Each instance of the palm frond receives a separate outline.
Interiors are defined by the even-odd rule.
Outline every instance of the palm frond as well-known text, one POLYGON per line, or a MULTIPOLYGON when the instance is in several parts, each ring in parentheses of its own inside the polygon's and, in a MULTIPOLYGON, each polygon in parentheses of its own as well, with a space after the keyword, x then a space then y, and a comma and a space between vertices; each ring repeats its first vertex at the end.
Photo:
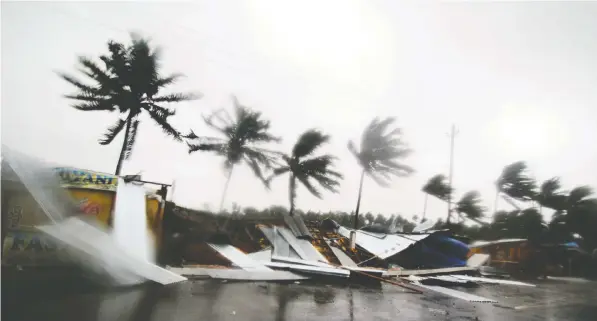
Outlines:
POLYGON ((578 186, 580 187, 573 188, 569 193, 567 203, 568 201, 569 207, 573 207, 576 206, 585 201, 590 200, 589 196, 593 195, 593 190, 591 187, 587 186, 578 186))
POLYGON ((182 141, 180 133, 175 129, 168 123, 168 116, 172 115, 169 111, 163 108, 156 108, 157 106, 153 105, 154 108, 149 110, 148 111, 151 117, 162 129, 165 133, 173 138, 178 141, 182 141))
POLYGON ((102 86, 112 86, 114 83, 114 81, 107 71, 102 70, 97 64, 90 59, 82 56, 78 58, 79 63, 86 69, 80 71, 82 72, 102 86))
POLYGON ((308 176, 296 176, 296 178, 306 187, 309 192, 318 198, 322 199, 322 195, 321 194, 311 183, 308 176))
POLYGON ((113 126, 109 127, 107 132, 102 139, 98 140, 101 145, 107 145, 111 143, 117 135, 121 132, 124 127, 126 123, 126 121, 121 119, 118 119, 118 120, 113 126))
POLYGON ((110 103, 105 101, 93 101, 91 102, 75 104, 71 105, 73 108, 84 111, 111 111, 115 110, 115 106, 110 103))
POLYGON ((422 187, 423 192, 438 198, 445 201, 447 201, 453 190, 451 186, 448 183, 445 175, 441 174, 438 174, 429 179, 426 184, 422 187))
POLYGON ((178 102, 195 100, 201 98, 201 95, 194 93, 172 93, 174 94, 169 94, 162 96, 154 97, 151 99, 154 103, 159 102, 178 102))
POLYGON ((246 155, 247 158, 253 159, 258 163, 268 169, 272 168, 276 165, 278 165, 278 161, 279 153, 271 151, 266 151, 252 147, 245 147, 241 149, 241 154, 246 155))
POLYGON ((167 86, 173 84, 179 79, 183 77, 183 74, 177 73, 164 77, 157 78, 154 82, 154 85, 158 88, 166 87, 167 86))
POLYGON ((192 139, 197 139, 200 137, 196 135, 192 129, 190 131, 189 129, 189 134, 183 135, 185 134, 181 135, 183 138, 192 139))
POLYGON ((460 213, 464 213, 468 217, 472 219, 478 219, 483 217, 486 210, 481 204, 482 202, 479 192, 475 191, 470 191, 465 193, 461 199, 457 202, 456 207, 456 211, 460 213))
POLYGON ((100 94, 99 90, 95 87, 90 85, 85 84, 79 80, 74 77, 64 73, 58 73, 59 76, 63 79, 77 88, 81 91, 81 93, 89 95, 93 95, 100 94))
POLYGON ((268 183, 269 184, 273 178, 285 174, 285 173, 290 172, 291 168, 288 166, 284 166, 276 168, 275 168, 270 175, 266 180, 268 183))
POLYGON ((258 160, 254 158, 248 156, 244 156, 245 161, 251 169, 255 176, 269 189, 269 182, 264 176, 261 168, 263 165, 262 163, 258 162, 258 160))
POLYGON ((191 153, 197 151, 209 151, 216 152, 219 154, 224 154, 226 149, 226 145, 221 143, 202 143, 198 144, 186 143, 189 148, 189 153, 191 153))
POLYGON ((294 146, 292 152, 293 157, 300 158, 311 154, 319 147, 330 140, 330 135, 325 135, 320 131, 315 129, 311 129, 303 133, 299 138, 297 142, 294 146))
POLYGON ((504 168, 496 184, 499 191, 504 193, 513 198, 521 200, 526 200, 535 199, 537 193, 536 188, 536 182, 527 175, 528 170, 525 162, 519 161, 521 162, 516 162, 509 165, 504 168))
POLYGON ((357 159, 367 174, 379 184, 386 187, 393 176, 407 176, 413 173, 414 169, 409 166, 399 163, 398 159, 404 158, 409 155, 411 151, 402 140, 400 136, 402 132, 399 128, 389 128, 396 121, 392 116, 384 119, 375 118, 368 125, 362 135, 360 149, 359 151, 351 140, 347 146, 351 152, 357 159))

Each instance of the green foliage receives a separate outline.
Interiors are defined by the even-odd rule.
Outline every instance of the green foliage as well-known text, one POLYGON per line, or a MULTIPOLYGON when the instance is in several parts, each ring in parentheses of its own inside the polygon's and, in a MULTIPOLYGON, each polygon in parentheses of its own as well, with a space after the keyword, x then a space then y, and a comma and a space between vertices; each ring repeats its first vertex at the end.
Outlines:
POLYGON ((402 139, 400 128, 389 128, 394 122, 396 118, 390 117, 383 120, 376 118, 367 126, 362 135, 361 140, 360 149, 359 151, 351 140, 348 144, 348 148, 355 157, 360 165, 368 176, 369 176, 381 186, 389 186, 389 182, 393 176, 407 176, 415 172, 411 167, 400 163, 399 160, 408 156, 411 152, 402 139))
POLYGON ((422 191, 441 200, 446 201, 449 199, 454 189, 448 184, 446 177, 442 174, 438 174, 430 178, 428 182, 423 186, 422 191))
POLYGON ((269 134, 270 122, 262 117, 262 114, 240 104, 237 99, 233 97, 235 115, 231 117, 225 110, 219 110, 203 118, 206 125, 217 132, 221 137, 198 136, 192 131, 183 137, 187 139, 187 144, 189 148, 189 153, 200 151, 211 152, 224 158, 224 168, 229 171, 234 166, 242 162, 249 166, 255 175, 265 184, 267 183, 264 174, 264 169, 270 169, 276 164, 280 153, 260 147, 263 143, 280 142, 279 138, 269 134))
POLYGON ((557 211, 561 211, 566 208, 566 204, 567 198, 564 192, 561 191, 561 185, 559 177, 554 177, 542 183, 540 187, 539 192, 536 197, 536 201, 543 207, 550 208, 557 211))
POLYGON ((293 213, 296 195, 296 181, 300 182, 310 193, 321 199, 321 193, 313 184, 314 181, 320 186, 325 189, 332 192, 336 192, 343 175, 333 169, 334 157, 327 154, 319 156, 311 156, 320 146, 329 141, 329 136, 324 134, 317 130, 311 129, 303 133, 293 147, 291 155, 282 155, 285 164, 274 169, 272 175, 267 179, 268 184, 273 178, 290 172, 289 186, 290 215, 294 214, 293 213))
POLYGON ((528 169, 525 162, 516 162, 505 167, 497 181, 496 185, 499 191, 515 199, 527 201, 535 199, 537 193, 535 180, 528 176, 528 169))
POLYGON ((99 141, 102 145, 110 144, 119 133, 125 130, 125 136, 117 170, 119 171, 122 160, 129 157, 135 142, 139 120, 138 115, 144 111, 161 127, 165 134, 180 141, 180 133, 170 125, 168 117, 175 115, 175 110, 163 104, 173 103, 197 99, 199 95, 188 93, 163 93, 164 88, 176 82, 182 75, 176 74, 165 76, 160 74, 160 60, 159 49, 151 47, 149 41, 133 34, 131 38, 131 43, 127 45, 112 41, 108 42, 108 54, 99 56, 100 64, 87 57, 79 57, 79 71, 89 80, 88 84, 66 73, 59 73, 60 77, 75 87, 77 92, 64 96, 73 101, 72 107, 85 111, 115 111, 122 114, 99 141))
POLYGON ((486 210, 481 204, 482 202, 479 192, 475 191, 469 191, 463 195, 461 199, 457 203, 455 209, 457 213, 462 214, 470 219, 477 220, 483 217, 486 210))

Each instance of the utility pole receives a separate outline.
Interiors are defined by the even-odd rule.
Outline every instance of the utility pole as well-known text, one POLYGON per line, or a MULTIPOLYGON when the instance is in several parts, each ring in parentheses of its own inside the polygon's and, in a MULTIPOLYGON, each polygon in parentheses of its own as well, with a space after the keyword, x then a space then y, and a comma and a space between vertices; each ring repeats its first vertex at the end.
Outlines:
MULTIPOLYGON (((449 184, 450 188, 452 188, 453 176, 453 172, 454 150, 454 142, 457 132, 456 128, 454 124, 453 123, 451 127, 450 138, 450 153, 449 174, 449 184)), ((452 194, 451 192, 448 196, 448 210, 447 223, 451 223, 450 222, 452 207, 452 194)))

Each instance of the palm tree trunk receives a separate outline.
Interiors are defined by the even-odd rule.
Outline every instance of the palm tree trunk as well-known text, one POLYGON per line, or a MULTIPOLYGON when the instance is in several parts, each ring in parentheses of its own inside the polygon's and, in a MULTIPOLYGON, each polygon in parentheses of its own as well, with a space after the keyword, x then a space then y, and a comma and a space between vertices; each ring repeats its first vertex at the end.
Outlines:
POLYGON ((115 172, 115 176, 119 176, 121 171, 124 159, 125 159, 128 140, 129 139, 129 135, 130 127, 132 122, 131 118, 128 118, 125 130, 125 134, 120 154, 115 172))
POLYGON ((428 194, 426 192, 425 195, 424 202, 424 206, 421 222, 423 222, 425 218, 427 205, 428 198, 428 194))
POLYGON ((229 171, 222 195, 219 207, 219 213, 221 213, 222 212, 225 199, 229 185, 232 175, 234 167, 234 165, 233 164, 229 171))
POLYGON ((358 224, 359 212, 362 194, 362 190, 365 172, 365 170, 363 170, 360 179, 359 190, 358 194, 358 198, 356 206, 355 215, 354 228, 355 230, 358 229, 358 224))
POLYGON ((290 204, 289 215, 292 216, 294 215, 296 192, 295 194, 296 188, 296 180, 295 176, 291 174, 290 176, 289 185, 289 200, 290 204))

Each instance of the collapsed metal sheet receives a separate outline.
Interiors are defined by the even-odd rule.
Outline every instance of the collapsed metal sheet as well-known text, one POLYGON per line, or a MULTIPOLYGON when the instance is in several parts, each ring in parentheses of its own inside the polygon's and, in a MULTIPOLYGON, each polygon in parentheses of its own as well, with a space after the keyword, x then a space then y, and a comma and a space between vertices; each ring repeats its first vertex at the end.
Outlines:
POLYGON ((489 254, 485 254, 475 253, 467 260, 466 265, 468 266, 477 268, 483 265, 490 259, 490 255, 489 254))
POLYGON ((305 238, 309 239, 313 237, 312 236, 305 224, 302 218, 298 215, 291 216, 289 215, 284 215, 284 220, 286 224, 290 229, 294 236, 298 238, 305 238))
POLYGON ((281 227, 267 228, 269 227, 260 226, 259 228, 270 242, 274 248, 273 253, 274 256, 283 257, 287 257, 295 259, 300 259, 318 262, 320 261, 327 262, 327 259, 320 253, 313 246, 309 241, 297 238, 288 229, 281 227))
POLYGON ((495 284, 515 285, 520 286, 527 286, 534 287, 537 285, 511 280, 506 280, 496 279, 481 277, 476 277, 464 275, 453 275, 454 278, 476 282, 495 284))
POLYGON ((211 247, 235 265, 245 270, 256 271, 271 271, 271 269, 256 261, 252 259, 244 253, 235 247, 231 245, 225 244, 220 244, 206 243, 211 247))
POLYGON ((470 302, 489 303, 498 303, 498 301, 491 299, 460 291, 439 286, 424 285, 419 282, 414 282, 417 286, 437 292, 449 296, 456 298, 465 300, 470 302))
POLYGON ((323 275, 328 275, 348 278, 350 275, 350 271, 345 270, 331 267, 323 267, 307 265, 286 263, 282 262, 268 262, 264 264, 269 267, 287 269, 297 272, 310 274, 323 275))
MULTIPOLYGON (((413 244, 428 237, 431 234, 422 234, 403 236, 395 234, 381 234, 361 231, 357 230, 356 233, 356 244, 372 254, 375 255, 381 259, 385 259, 394 255, 406 249, 413 244)), ((350 230, 339 226, 338 233, 344 237, 350 238, 350 230)))
POLYGON ((271 257, 272 262, 273 261, 283 262, 287 263, 305 265, 313 266, 326 267, 324 268, 330 267, 334 267, 324 262, 322 262, 305 260, 301 259, 296 259, 285 257, 274 256, 271 257))
POLYGON ((272 249, 266 249, 264 250, 252 253, 248 253, 247 256, 256 261, 261 262, 270 262, 272 257, 272 249))
POLYGON ((356 263, 347 255, 341 250, 333 246, 329 246, 335 256, 337 257, 340 262, 342 266, 349 267, 358 267, 356 263))
POLYGON ((285 238, 281 236, 276 228, 271 228, 260 226, 259 228, 266 237, 270 242, 273 248, 272 255, 283 257, 287 257, 299 259, 301 258, 300 254, 295 250, 294 250, 285 238))
POLYGON ((299 275, 288 271, 277 271, 273 270, 269 271, 251 271, 235 269, 206 269, 205 271, 211 278, 218 279, 236 280, 259 281, 275 281, 298 280, 303 280, 308 279, 308 277, 299 275))
POLYGON ((100 229, 73 216, 57 224, 37 227, 38 229, 67 244, 79 254, 72 257, 80 259, 81 264, 101 273, 106 273, 112 277, 121 285, 128 285, 140 283, 145 279, 151 280, 163 284, 169 284, 187 280, 186 278, 158 266, 129 253, 127 249, 119 246, 111 235, 100 229))
POLYGON ((284 228, 278 228, 278 233, 284 237, 285 239, 291 246, 299 255, 302 259, 306 260, 327 262, 327 259, 318 251, 314 247, 309 241, 301 239, 296 238, 288 229, 284 228))

